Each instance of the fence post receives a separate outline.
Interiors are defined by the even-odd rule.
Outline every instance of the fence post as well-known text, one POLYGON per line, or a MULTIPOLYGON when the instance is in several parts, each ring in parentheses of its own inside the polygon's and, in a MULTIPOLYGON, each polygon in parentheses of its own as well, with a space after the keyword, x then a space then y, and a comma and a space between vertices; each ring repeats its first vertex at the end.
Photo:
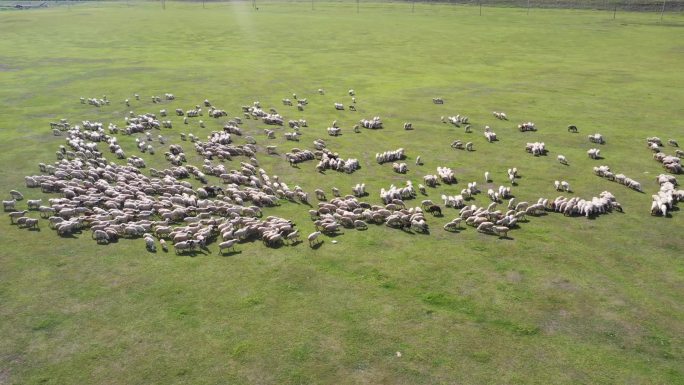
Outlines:
POLYGON ((527 0, 527 15, 529 15, 530 7, 530 0, 527 0))
POLYGON ((664 14, 665 8, 666 0, 663 0, 663 3, 661 11, 660 21, 661 21, 662 23, 664 14))
POLYGON ((357 13, 359 13, 359 0, 356 1, 357 9, 357 13))
POLYGON ((614 7, 613 19, 617 18, 616 17, 617 3, 616 4, 615 2, 614 7))
POLYGON ((482 1, 480 0, 479 3, 479 16, 483 15, 482 14, 482 1))

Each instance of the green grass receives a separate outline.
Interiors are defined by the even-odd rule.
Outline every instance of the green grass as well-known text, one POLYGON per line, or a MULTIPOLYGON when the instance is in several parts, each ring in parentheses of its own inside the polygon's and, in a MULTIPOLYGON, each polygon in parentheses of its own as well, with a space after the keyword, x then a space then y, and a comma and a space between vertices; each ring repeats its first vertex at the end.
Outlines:
MULTIPOLYGON (((569 180, 577 196, 588 198, 606 190, 613 192, 626 210, 590 220, 552 214, 531 220, 510 233, 512 240, 500 240, 469 228, 455 235, 440 228, 456 214, 448 210, 444 218, 428 218, 431 235, 411 235, 379 225, 362 232, 350 230, 314 251, 305 244, 272 250, 257 242, 238 245, 240 253, 222 258, 213 244, 210 253, 193 257, 146 252, 140 239, 98 247, 88 233, 61 239, 42 222, 40 232, 28 232, 0 222, 0 384, 152 383, 230 384, 447 384, 684 383, 683 218, 680 210, 668 218, 650 217, 648 210, 661 168, 652 158, 643 138, 654 135, 684 141, 681 124, 684 76, 684 19, 679 15, 627 14, 613 21, 610 13, 569 10, 488 9, 481 18, 476 7, 417 4, 413 15, 406 4, 367 4, 359 15, 352 3, 320 3, 312 13, 309 3, 264 3, 256 13, 246 4, 168 4, 165 12, 156 4, 96 4, 0 13, 0 185, 4 192, 17 187, 29 198, 51 197, 23 186, 23 176, 38 173, 37 163, 52 161, 61 139, 50 135, 48 122, 61 118, 121 123, 128 110, 121 101, 137 92, 144 97, 130 108, 139 113, 157 111, 148 96, 173 92, 179 99, 162 107, 187 109, 207 98, 234 117, 240 106, 258 100, 291 118, 305 117, 310 123, 298 145, 274 139, 282 152, 294 146, 306 148, 319 136, 344 157, 358 157, 363 168, 353 174, 316 174, 310 161, 293 170, 280 157, 259 155, 264 170, 308 191, 336 186, 348 194, 355 183, 365 182, 376 204, 380 188, 409 179, 416 183, 439 166, 453 167, 460 183, 429 190, 429 198, 458 191, 489 169, 497 185, 505 182, 506 168, 516 166, 523 177, 513 191, 520 201, 555 196, 554 179, 569 180), (410 172, 401 177, 373 160, 375 152, 406 147, 410 172), (592 175, 591 167, 602 163, 643 183, 645 195, 592 175), (601 162, 587 160, 587 134, 598 131, 607 138, 601 162), (467 114, 474 123, 472 135, 439 123, 440 115, 467 114), (359 118, 381 115, 387 128, 353 135, 350 128, 359 118), (527 141, 545 141, 550 156, 534 158, 521 149, 527 141), (311 102, 303 113, 280 105, 293 91, 311 102), (349 103, 348 88, 357 90, 358 112, 334 112, 333 102, 349 103), (78 97, 100 97, 105 93, 114 103, 99 110, 79 103, 78 97), (473 140, 477 152, 452 152, 447 145, 456 138, 473 140), (501 141, 488 145, 480 132, 484 124, 492 125, 501 141), (324 131, 334 118, 342 124, 343 136, 331 138, 324 131), (521 135, 513 126, 530 119, 540 131, 521 135), (494 121, 493 110, 508 112, 510 122, 494 121), (568 123, 581 127, 579 136, 566 133, 568 123), (560 166, 554 158, 565 153, 571 166, 560 166), (415 131, 402 131, 403 121, 412 121, 415 131), (429 102, 435 96, 446 98, 443 107, 429 102), (425 166, 412 166, 416 155, 423 157, 425 166)), ((293 219, 305 234, 314 230, 304 205, 285 203, 265 213, 293 219)), ((179 131, 204 135, 222 124, 206 117, 208 128, 186 127, 173 116, 175 128, 165 133, 177 143, 179 131)), ((247 120, 243 129, 265 146, 262 124, 247 120)), ((149 167, 169 167, 161 155, 146 158, 149 167)), ((128 154, 135 154, 132 137, 119 137, 128 154)), ((188 161, 198 166, 202 161, 193 154, 188 161)))

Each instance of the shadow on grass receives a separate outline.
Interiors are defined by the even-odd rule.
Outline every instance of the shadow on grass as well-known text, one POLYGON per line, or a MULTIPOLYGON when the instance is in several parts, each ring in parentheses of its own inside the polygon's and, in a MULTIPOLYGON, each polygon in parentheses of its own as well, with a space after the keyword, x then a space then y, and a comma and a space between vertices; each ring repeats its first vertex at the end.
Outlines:
POLYGON ((230 256, 242 254, 242 251, 240 250, 234 250, 226 252, 224 251, 219 251, 219 255, 223 256, 224 257, 230 257, 230 256))
POLYGON ((309 246, 313 249, 316 250, 320 248, 321 246, 322 245, 323 245, 325 241, 324 240, 320 240, 322 241, 316 243, 316 244, 309 246))

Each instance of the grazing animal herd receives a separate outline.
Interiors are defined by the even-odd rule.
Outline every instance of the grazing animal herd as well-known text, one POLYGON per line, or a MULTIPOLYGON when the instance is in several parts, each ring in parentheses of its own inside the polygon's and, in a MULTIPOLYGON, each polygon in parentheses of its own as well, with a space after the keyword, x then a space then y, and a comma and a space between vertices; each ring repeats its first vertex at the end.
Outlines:
MULTIPOLYGON (((157 252, 157 244, 166 252, 171 244, 176 254, 208 251, 207 245, 215 241, 221 254, 248 240, 261 240, 265 246, 274 248, 300 243, 300 233, 293 221, 273 216, 263 218, 262 209, 279 205, 284 201, 311 204, 308 192, 297 186, 291 188, 276 175, 270 175, 259 166, 258 153, 280 157, 275 145, 258 146, 254 136, 243 136, 242 118, 234 117, 223 125, 223 130, 211 131, 206 141, 193 134, 179 133, 181 142, 189 140, 192 148, 205 162, 199 167, 190 165, 181 144, 169 144, 164 156, 171 166, 161 170, 148 168, 143 157, 126 154, 119 144, 117 135, 144 135, 134 138, 140 154, 155 155, 155 146, 166 146, 169 139, 161 135, 152 135, 153 130, 172 129, 171 120, 158 120, 155 113, 136 114, 132 111, 125 116, 123 129, 110 122, 106 131, 102 123, 86 121, 72 125, 65 119, 49 123, 52 134, 66 139, 56 153, 57 161, 52 164, 39 163, 41 174, 25 177, 25 185, 56 196, 44 203, 42 199, 27 199, 25 211, 18 208, 25 195, 16 190, 9 191, 9 199, 2 202, 12 224, 31 230, 40 230, 40 219, 28 216, 35 211, 62 237, 87 230, 98 244, 107 244, 122 238, 142 238, 148 251, 157 252), (127 163, 120 165, 107 159, 104 150, 127 163), (231 163, 234 168, 225 165, 235 157, 244 157, 245 161, 231 163), (243 137, 245 144, 234 144, 237 137, 243 137), (213 185, 210 178, 216 178, 222 185, 213 185), (193 179, 201 186, 197 187, 188 181, 193 179)), ((441 194, 443 207, 425 198, 418 207, 407 208, 405 201, 428 194, 427 188, 458 183, 454 169, 439 165, 436 174, 425 175, 417 190, 409 179, 404 185, 380 189, 380 206, 359 199, 369 195, 364 182, 352 186, 352 195, 343 196, 338 188, 332 187, 333 198, 329 202, 323 188, 316 189, 317 208, 308 210, 315 230, 306 237, 310 247, 320 246, 323 235, 336 235, 343 229, 367 230, 372 224, 414 232, 428 234, 429 228, 424 212, 440 218, 451 209, 459 210, 458 215, 442 227, 448 232, 460 232, 463 224, 473 226, 479 232, 504 238, 527 217, 556 212, 569 216, 592 217, 623 208, 608 190, 590 199, 560 196, 552 200, 540 197, 536 203, 518 202, 512 196, 511 187, 488 188, 489 205, 483 208, 469 202, 480 192, 476 182, 471 182, 457 195, 441 194), (498 210, 504 199, 508 199, 507 208, 498 210)), ((315 139, 312 150, 295 148, 281 155, 293 168, 306 161, 318 160, 315 171, 337 170, 350 174, 361 168, 358 158, 345 159, 328 149, 324 139, 315 139)), ((661 174, 656 179, 660 189, 652 196, 651 215, 667 216, 684 196, 673 175, 661 174)), ((671 174, 682 173, 681 150, 670 156, 662 150, 663 140, 650 136, 646 142, 655 159, 671 174)), ((267 125, 284 126, 285 118, 272 108, 267 112, 256 102, 242 107, 243 118, 260 120, 267 125)), ((375 154, 377 164, 391 163, 394 173, 408 173, 405 148, 375 154)), ((642 193, 642 184, 622 174, 614 174, 608 165, 593 167, 596 175, 642 193)), ((288 120, 288 126, 294 131, 282 133, 285 139, 298 142, 307 123, 304 119, 288 120)), ((190 125, 190 119, 204 116, 199 103, 190 109, 175 108, 175 115, 190 125)), ((370 119, 361 119, 353 130, 383 128, 383 121, 377 116, 370 119)), ((282 104, 303 111, 309 102, 292 93, 292 98, 282 98, 282 104)), ((471 132, 468 116, 455 115, 440 118, 456 126, 466 125, 466 133, 471 132)), ((535 156, 547 155, 545 142, 526 143, 525 150, 535 156)), ((202 104, 215 119, 229 116, 225 110, 216 108, 206 98, 202 104)), ((81 98, 80 103, 101 107, 113 103, 105 96, 101 98, 81 98)), ((353 104, 346 111, 343 103, 334 103, 335 110, 356 112, 356 91, 349 89, 353 104)), ((450 148, 473 151, 473 143, 454 140, 450 148)), ((556 191, 572 194, 569 182, 555 180, 556 191)), ((156 104, 177 100, 173 94, 167 93, 163 97, 151 96, 152 102, 156 104)), ((534 123, 525 121, 517 126, 520 132, 538 131, 534 123)), ((326 132, 331 136, 342 136, 342 130, 335 120, 326 132)), ((514 186, 519 177, 517 167, 507 170, 508 181, 514 186)), ((598 133, 587 136, 591 143, 606 145, 605 137, 598 133)), ((483 133, 489 143, 496 141, 498 136, 486 125, 483 133)), ((587 153, 591 159, 602 159, 599 148, 591 148, 587 153)), ((276 130, 264 129, 267 141, 276 138, 276 130)), ((507 113, 493 112, 495 119, 508 121, 507 113)), ((556 160, 567 167, 570 162, 560 153, 556 160)), ((491 183, 493 174, 485 170, 484 183, 491 183)), ((443 98, 432 98, 433 104, 444 105, 443 98)), ((161 109, 158 116, 167 117, 169 109, 161 109)), ((676 140, 668 139, 668 146, 679 147, 676 140)), ((405 122, 404 130, 414 130, 411 122, 405 122)), ((569 125, 568 132, 578 132, 577 126, 569 125)), ((126 98, 123 103, 129 108, 132 102, 126 98)), ((424 164, 418 155, 415 166, 424 164)), ((204 129, 205 123, 198 119, 197 125, 204 129)))

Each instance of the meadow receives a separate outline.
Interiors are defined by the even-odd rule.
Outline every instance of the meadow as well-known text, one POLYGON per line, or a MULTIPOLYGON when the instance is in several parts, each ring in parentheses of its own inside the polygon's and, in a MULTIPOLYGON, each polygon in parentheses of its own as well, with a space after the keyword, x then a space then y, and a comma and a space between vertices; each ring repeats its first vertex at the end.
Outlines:
MULTIPOLYGON (((379 189, 412 181, 415 185, 441 165, 453 168, 460 183, 429 189, 427 197, 437 202, 442 194, 457 194, 470 180, 484 185, 483 171, 491 171, 494 185, 507 184, 506 169, 517 166, 522 177, 512 191, 518 201, 557 197, 553 180, 568 180, 576 197, 591 198, 608 189, 625 209, 591 219, 553 214, 529 218, 504 239, 467 228, 455 234, 441 228, 459 212, 449 209, 443 217, 427 217, 431 234, 416 234, 376 225, 363 232, 349 229, 313 250, 305 243, 272 249, 258 242, 240 243, 235 254, 220 256, 215 243, 194 256, 147 252, 142 239, 122 240, 106 246, 96 244, 86 230, 72 238, 61 238, 42 221, 40 231, 25 231, 0 220, 0 384, 576 384, 684 384, 684 236, 684 217, 677 209, 666 218, 649 215, 651 195, 659 189, 654 177, 664 171, 644 142, 647 135, 684 142, 682 119, 684 92, 684 19, 681 14, 626 13, 614 20, 611 12, 504 8, 488 7, 481 18, 476 7, 420 4, 369 3, 359 13, 352 3, 288 3, 260 3, 258 12, 248 3, 166 3, 165 11, 156 3, 84 3, 38 10, 0 11, 0 191, 21 190, 28 199, 55 197, 24 186, 24 176, 38 174, 38 162, 55 162, 55 152, 65 138, 52 136, 49 123, 61 118, 119 123, 130 109, 138 113, 190 108, 206 99, 233 116, 241 115, 240 107, 257 100, 291 119, 306 118, 300 143, 286 142, 277 128, 277 139, 265 139, 262 122, 246 119, 241 129, 260 146, 277 145, 281 155, 258 155, 262 168, 307 191, 335 186, 347 195, 356 183, 367 183, 368 202, 379 204, 379 189), (359 158, 362 168, 354 173, 315 173, 313 161, 292 169, 281 154, 293 147, 310 148, 317 137, 345 158, 359 158), (644 194, 593 175, 592 167, 604 163, 642 183, 644 194), (375 153, 405 147, 409 172, 403 176, 375 162, 375 153), (602 161, 587 159, 587 134, 603 133, 602 161), (353 133, 351 127, 360 119, 381 116, 385 129, 353 133), (473 134, 440 122, 440 115, 468 115, 473 134), (545 141, 550 155, 535 158, 524 151, 525 142, 545 141), (294 93, 310 102, 302 113, 280 102, 294 93), (335 111, 333 102, 351 103, 347 90, 356 89, 357 111, 335 111), (81 104, 78 98, 106 96, 113 102, 100 108, 81 104), (476 152, 454 151, 448 145, 455 139, 473 141, 476 152), (153 105, 149 96, 175 93, 177 100, 153 105), (540 130, 521 134, 515 125, 532 120, 540 130), (324 130, 337 119, 343 135, 330 138, 324 130), (490 124, 500 141, 487 143, 481 130, 490 124), (510 121, 494 120, 491 111, 506 111, 510 121), (558 164, 556 154, 565 154, 570 166, 558 164), (569 123, 580 128, 580 134, 567 133, 569 123), (412 132, 401 128, 405 121, 414 123, 412 132), (432 104, 432 97, 443 97, 444 105, 432 104), (412 163, 419 154, 425 164, 412 163)), ((162 133, 187 149, 189 165, 203 162, 179 136, 180 131, 204 137, 225 122, 204 116, 205 128, 173 116, 174 127, 162 133)), ((315 230, 304 205, 285 201, 264 213, 292 219, 305 235, 315 230)), ((161 146, 155 156, 137 153, 133 137, 118 136, 127 153, 143 156, 149 168, 168 169, 161 146)), ((487 206, 486 193, 472 202, 487 206)), ((421 197, 406 203, 417 207, 421 197)))

